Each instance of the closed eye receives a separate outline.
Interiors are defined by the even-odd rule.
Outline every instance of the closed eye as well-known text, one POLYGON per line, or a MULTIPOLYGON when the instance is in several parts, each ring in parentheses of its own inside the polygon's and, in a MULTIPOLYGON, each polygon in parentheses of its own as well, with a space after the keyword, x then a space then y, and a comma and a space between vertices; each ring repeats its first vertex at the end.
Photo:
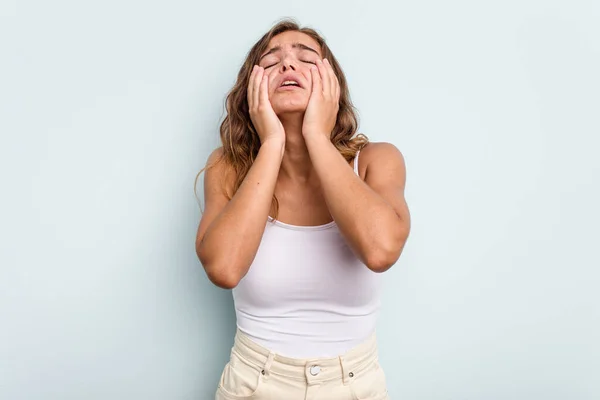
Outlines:
MULTIPOLYGON (((305 60, 301 60, 302 62, 311 64, 316 65, 316 62, 312 61, 305 60)), ((264 67, 265 70, 272 67, 276 65, 278 63, 275 63, 264 67)))

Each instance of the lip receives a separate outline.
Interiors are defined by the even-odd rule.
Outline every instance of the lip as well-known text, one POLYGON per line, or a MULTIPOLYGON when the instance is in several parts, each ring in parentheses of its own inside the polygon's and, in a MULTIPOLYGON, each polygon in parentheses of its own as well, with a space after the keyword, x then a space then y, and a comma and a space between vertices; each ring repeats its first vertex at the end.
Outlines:
POLYGON ((287 73, 280 79, 278 87, 279 90, 286 90, 303 88, 302 82, 301 81, 295 74, 287 73), (288 81, 290 81, 289 80, 297 82, 299 86, 282 86, 283 82, 288 81))
POLYGON ((297 86, 281 86, 277 88, 276 91, 286 91, 301 90, 301 88, 297 86))

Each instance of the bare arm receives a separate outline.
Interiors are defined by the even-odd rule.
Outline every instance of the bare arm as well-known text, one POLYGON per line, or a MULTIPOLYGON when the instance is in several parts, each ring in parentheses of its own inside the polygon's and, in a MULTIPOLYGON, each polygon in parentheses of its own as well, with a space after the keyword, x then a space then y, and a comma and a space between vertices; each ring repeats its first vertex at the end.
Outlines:
POLYGON ((390 268, 399 258, 410 231, 410 215, 404 196, 404 191, 406 176, 404 158, 396 147, 388 143, 370 143, 362 150, 360 159, 367 168, 364 182, 349 168, 347 163, 325 135, 315 135, 305 137, 312 162, 322 183, 325 198, 329 209, 341 232, 359 259, 370 269, 377 272, 382 272, 390 268))
POLYGON ((327 205, 342 234, 359 259, 370 269, 377 272, 382 272, 390 268, 399 258, 410 231, 410 218, 408 208, 404 199, 405 169, 403 156, 393 145, 386 143, 367 144, 361 152, 362 165, 366 165, 365 181, 361 180, 348 166, 345 160, 331 142, 330 136, 335 124, 339 109, 340 87, 337 77, 330 63, 326 60, 317 60, 317 65, 311 68, 312 86, 311 96, 304 118, 302 132, 314 167, 321 181, 327 205))
MULTIPOLYGON (((224 192, 227 185, 231 186, 231 174, 223 161, 214 167, 207 170, 204 182, 205 210, 199 225, 196 241, 196 252, 210 280, 216 285, 223 288, 234 288, 247 272, 255 256, 264 232, 284 149, 283 142, 272 140, 264 143, 260 148, 258 155, 240 187, 229 202, 224 192)), ((209 157, 209 163, 219 156, 222 149, 218 149, 209 157)))
MULTIPOLYGON (((205 203, 205 210, 199 225, 196 241, 196 252, 209 278, 215 285, 225 288, 234 288, 247 272, 255 256, 262 238, 270 209, 275 186, 283 156, 285 143, 285 133, 281 122, 273 110, 268 97, 268 75, 263 68, 255 66, 249 79, 247 95, 250 116, 261 142, 257 156, 239 188, 229 201, 225 193, 227 189, 232 189, 232 168, 223 162, 207 170, 204 183, 205 203)), ((209 158, 208 163, 212 163, 222 153, 223 149, 217 149, 209 158)))

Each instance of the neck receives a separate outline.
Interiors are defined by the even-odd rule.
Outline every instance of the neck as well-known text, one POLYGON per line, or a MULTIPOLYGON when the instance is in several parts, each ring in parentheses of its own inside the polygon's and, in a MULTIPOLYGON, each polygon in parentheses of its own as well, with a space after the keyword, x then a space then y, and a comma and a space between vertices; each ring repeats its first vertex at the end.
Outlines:
POLYGON ((285 131, 286 139, 285 150, 280 169, 279 179, 298 184, 305 185, 313 181, 317 178, 302 132, 302 126, 304 113, 292 113, 279 116, 285 131))

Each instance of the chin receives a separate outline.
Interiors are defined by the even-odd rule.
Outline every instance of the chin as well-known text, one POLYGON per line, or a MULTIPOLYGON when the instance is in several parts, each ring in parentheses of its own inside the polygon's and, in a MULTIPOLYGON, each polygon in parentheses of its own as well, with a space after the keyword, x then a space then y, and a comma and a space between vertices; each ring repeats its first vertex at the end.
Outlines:
POLYGON ((303 113, 307 110, 308 101, 306 100, 295 99, 295 100, 290 99, 286 101, 276 102, 272 104, 273 109, 277 115, 283 114, 294 113, 303 113))

